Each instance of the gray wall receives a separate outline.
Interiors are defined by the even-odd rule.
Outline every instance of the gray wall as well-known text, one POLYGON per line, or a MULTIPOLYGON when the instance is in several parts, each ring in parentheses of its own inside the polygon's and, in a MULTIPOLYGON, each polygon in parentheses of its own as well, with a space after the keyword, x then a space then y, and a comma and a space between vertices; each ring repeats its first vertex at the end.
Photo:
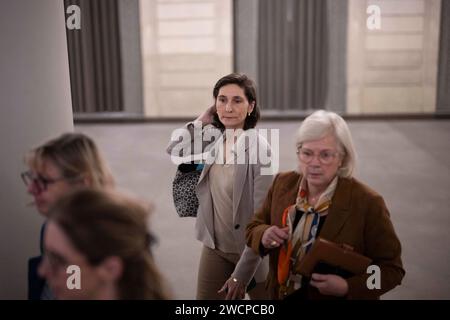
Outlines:
POLYGON ((55 0, 30 1, 26 0, 0 0, 0 37, 1 41, 0 60, 0 142, 1 149, 0 168, 0 257, 1 264, 0 281, 0 299, 25 299, 27 292, 27 258, 38 253, 39 234, 40 226, 43 220, 34 209, 25 205, 31 200, 20 178, 20 172, 24 170, 23 155, 33 146, 51 137, 73 129, 67 49, 63 1, 55 0))
POLYGON ((450 1, 442 1, 441 5, 440 38, 438 73, 437 105, 436 108, 437 113, 442 112, 450 112, 450 29, 450 1))
POLYGON ((139 0, 119 0, 118 5, 120 37, 121 63, 123 99, 123 111, 127 113, 143 114, 142 72, 140 39, 139 8, 139 0))
POLYGON ((258 0, 235 0, 233 9, 234 13, 233 17, 234 21, 234 71, 244 73, 256 81, 258 78, 258 0))
POLYGON ((347 32, 348 10, 348 0, 329 0, 327 3, 329 48, 328 53, 328 87, 326 103, 326 109, 338 112, 346 112, 346 107, 347 79, 346 75, 347 59, 347 32))

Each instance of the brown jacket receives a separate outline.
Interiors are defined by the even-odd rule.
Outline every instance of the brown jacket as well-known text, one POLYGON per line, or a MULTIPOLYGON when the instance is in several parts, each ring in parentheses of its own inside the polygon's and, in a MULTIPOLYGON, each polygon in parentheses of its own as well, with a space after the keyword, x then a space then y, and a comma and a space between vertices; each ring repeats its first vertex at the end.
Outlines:
MULTIPOLYGON (((381 295, 400 284, 405 272, 402 266, 401 255, 401 245, 392 225, 387 208, 382 197, 374 191, 354 178, 339 178, 338 184, 329 209, 329 214, 318 236, 337 243, 344 243, 353 246, 354 250, 372 259, 374 264, 380 267, 381 273, 381 289, 367 289, 366 281, 371 274, 358 275, 347 279, 349 290, 347 298, 352 299, 377 299, 381 295)), ((301 175, 296 172, 279 173, 275 178, 262 208, 258 210, 246 230, 247 245, 262 255, 269 253, 269 272, 266 284, 273 299, 278 299, 277 265, 279 249, 266 250, 261 244, 262 235, 266 229, 273 225, 281 226, 281 220, 284 209, 295 202, 301 179, 301 175)))

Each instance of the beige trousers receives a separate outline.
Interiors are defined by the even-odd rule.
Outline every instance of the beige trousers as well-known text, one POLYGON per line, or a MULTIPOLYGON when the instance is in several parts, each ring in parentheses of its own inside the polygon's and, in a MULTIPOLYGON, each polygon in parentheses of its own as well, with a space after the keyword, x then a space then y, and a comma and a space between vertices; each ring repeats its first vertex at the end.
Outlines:
MULTIPOLYGON (((226 294, 220 294, 216 292, 221 289, 224 284, 231 276, 240 257, 240 254, 226 253, 219 250, 209 248, 203 245, 199 266, 197 288, 197 300, 221 300, 225 299, 226 294)), ((265 300, 269 299, 269 295, 264 286, 264 282, 260 282, 248 292, 250 299, 255 300, 265 300)))

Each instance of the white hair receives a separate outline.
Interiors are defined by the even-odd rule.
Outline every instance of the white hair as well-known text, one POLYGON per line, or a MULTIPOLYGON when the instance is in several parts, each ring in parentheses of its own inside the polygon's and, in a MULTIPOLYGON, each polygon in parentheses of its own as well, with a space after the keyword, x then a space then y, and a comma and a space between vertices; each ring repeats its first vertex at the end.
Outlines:
POLYGON ((322 110, 318 110, 313 113, 304 120, 297 132, 296 137, 296 144, 297 148, 301 147, 303 143, 320 139, 331 133, 336 139, 338 143, 338 151, 343 155, 342 165, 339 169, 337 174, 342 177, 351 177, 356 167, 356 151, 354 147, 352 136, 347 124, 343 118, 337 114, 333 112, 322 110))

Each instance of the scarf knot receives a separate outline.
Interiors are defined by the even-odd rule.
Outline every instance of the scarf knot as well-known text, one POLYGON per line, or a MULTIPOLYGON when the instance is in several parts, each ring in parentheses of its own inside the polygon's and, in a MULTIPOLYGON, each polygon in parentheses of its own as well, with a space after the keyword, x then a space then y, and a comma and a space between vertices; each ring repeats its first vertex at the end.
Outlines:
MULTIPOLYGON (((282 218, 282 227, 289 226, 289 237, 285 244, 280 247, 278 262, 278 279, 281 289, 285 290, 290 286, 289 279, 296 267, 298 263, 304 257, 311 247, 318 235, 318 229, 321 218, 326 215, 331 204, 331 200, 337 185, 338 177, 335 177, 324 192, 320 196, 315 206, 308 204, 308 195, 306 179, 302 179, 296 200, 296 203, 286 208, 283 213, 282 218), (298 220, 297 215, 301 215, 298 220)), ((297 286, 301 281, 297 281, 297 286)))

